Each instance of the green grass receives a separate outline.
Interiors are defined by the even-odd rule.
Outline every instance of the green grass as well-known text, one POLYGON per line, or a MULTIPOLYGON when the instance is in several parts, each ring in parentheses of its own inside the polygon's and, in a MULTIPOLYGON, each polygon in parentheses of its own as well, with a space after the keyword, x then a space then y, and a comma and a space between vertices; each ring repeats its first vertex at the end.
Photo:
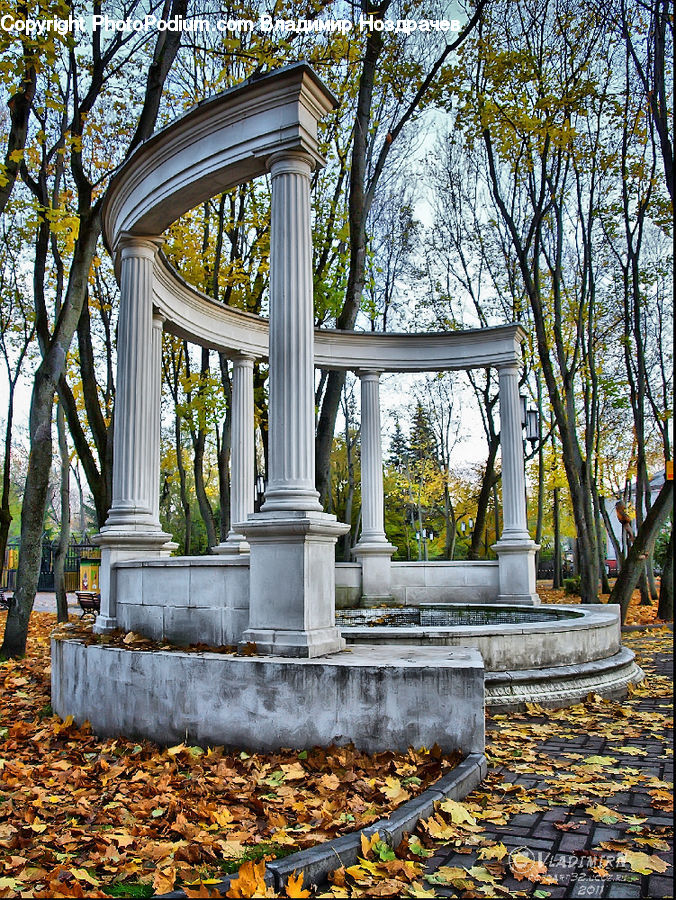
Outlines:
POLYGON ((263 842, 245 848, 244 853, 239 857, 235 859, 222 860, 219 865, 224 874, 232 874, 238 871, 243 863, 250 860, 257 862, 267 857, 271 856, 277 859, 285 857, 297 851, 297 848, 282 845, 274 843, 263 842))
POLYGON ((152 884, 144 884, 129 882, 127 883, 118 883, 104 886, 100 889, 111 897, 145 898, 153 897, 154 891, 152 884))

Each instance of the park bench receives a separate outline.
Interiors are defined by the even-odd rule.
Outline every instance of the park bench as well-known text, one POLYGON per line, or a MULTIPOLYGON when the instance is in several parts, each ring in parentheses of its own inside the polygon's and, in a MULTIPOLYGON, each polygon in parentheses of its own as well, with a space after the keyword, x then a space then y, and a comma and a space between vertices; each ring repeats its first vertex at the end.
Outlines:
POLYGON ((77 591, 76 595, 79 605, 82 610, 81 618, 87 613, 96 614, 100 611, 100 594, 92 591, 77 591))

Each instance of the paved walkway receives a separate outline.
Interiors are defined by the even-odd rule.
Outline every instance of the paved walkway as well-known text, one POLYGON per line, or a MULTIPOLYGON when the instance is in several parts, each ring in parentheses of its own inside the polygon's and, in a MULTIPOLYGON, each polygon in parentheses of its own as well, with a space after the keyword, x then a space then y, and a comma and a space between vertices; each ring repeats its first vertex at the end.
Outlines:
MULTIPOLYGON (((633 728, 631 718, 626 719, 626 738, 622 737, 622 724, 605 738, 596 733, 586 734, 582 728, 563 728, 561 737, 549 736, 534 748, 538 757, 531 775, 525 765, 491 767, 484 789, 493 790, 496 800, 504 798, 504 791, 496 789, 499 782, 515 784, 514 797, 539 799, 559 789, 564 806, 543 804, 535 811, 510 816, 505 824, 493 824, 483 819, 482 846, 491 840, 506 847, 508 852, 500 861, 490 860, 488 867, 504 867, 496 883, 514 893, 510 895, 561 898, 670 898, 674 896, 673 867, 662 873, 638 874, 616 860, 623 849, 655 855, 673 866, 673 844, 670 839, 672 820, 667 801, 656 804, 654 780, 673 781, 672 731, 650 725, 651 719, 664 724, 671 702, 663 696, 645 698, 633 706, 641 724, 633 728), (578 778, 574 764, 592 757, 611 757, 614 770, 599 773, 586 798, 583 793, 577 803, 562 795, 562 773, 570 772, 571 785, 578 778), (510 874, 517 852, 524 868, 532 861, 543 863, 557 884, 518 880, 510 874), (632 784, 628 789, 603 795, 603 777, 632 784), (588 810, 590 805, 609 804, 604 821, 600 810, 590 817, 588 810), (600 866, 603 877, 593 871, 600 866)), ((453 877, 446 867, 486 866, 477 851, 460 853, 457 848, 444 846, 430 859, 428 874, 453 877)), ((673 679, 673 655, 657 652, 653 657, 653 672, 673 679)), ((436 896, 459 896, 450 884, 435 883, 436 896)), ((549 717, 530 718, 530 723, 542 722, 551 733, 549 717)), ((481 793, 481 787, 467 797, 468 802, 481 793)))
MULTIPOLYGON (((33 609, 39 612, 47 612, 56 613, 56 598, 54 592, 37 592, 33 609)), ((72 614, 80 614, 81 610, 77 603, 77 599, 74 593, 67 594, 69 612, 72 614)))

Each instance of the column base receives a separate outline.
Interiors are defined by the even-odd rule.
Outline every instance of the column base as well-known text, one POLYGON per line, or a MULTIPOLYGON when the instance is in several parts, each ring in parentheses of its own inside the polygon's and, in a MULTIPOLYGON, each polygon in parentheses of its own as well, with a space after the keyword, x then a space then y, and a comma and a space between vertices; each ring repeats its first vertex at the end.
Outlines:
POLYGON ((364 607, 370 607, 386 605, 395 605, 396 601, 391 594, 391 558, 397 547, 384 540, 372 540, 360 541, 352 550, 352 556, 360 563, 362 571, 362 593, 360 605, 364 607))
POLYGON ((116 618, 98 614, 92 628, 93 632, 99 634, 110 634, 119 628, 118 623, 116 618))
POLYGON ((276 655, 297 658, 314 658, 338 652, 346 648, 346 641, 342 638, 340 629, 335 626, 307 631, 285 631, 270 629, 247 629, 243 634, 239 646, 241 650, 245 649, 247 644, 255 644, 257 653, 264 655, 276 655))
POLYGON ((319 500, 319 493, 314 489, 284 488, 276 488, 271 486, 266 489, 264 502, 261 508, 261 513, 284 512, 293 514, 299 511, 313 513, 324 511, 319 500))
POLYGON ((155 558, 168 557, 178 545, 171 541, 171 535, 158 528, 154 530, 140 525, 135 527, 110 525, 106 524, 97 535, 92 538, 93 543, 101 547, 100 587, 101 599, 101 610, 95 621, 93 628, 95 633, 106 634, 115 630, 118 626, 116 614, 116 590, 115 563, 124 560, 142 558, 155 558))
POLYGON ((243 534, 238 532, 230 531, 227 536, 226 540, 211 548, 213 554, 227 556, 237 556, 249 554, 250 550, 250 546, 243 534))
POLYGON ((503 604, 526 605, 535 606, 541 603, 536 587, 535 555, 540 546, 528 538, 503 538, 493 545, 492 549, 497 553, 499 562, 499 590, 497 602, 503 604))
POLYGON ((250 593, 249 628, 243 634, 241 644, 254 643, 260 654, 310 658, 338 652, 345 646, 339 630, 335 625, 335 545, 337 538, 348 530, 349 526, 339 523, 334 516, 322 513, 268 511, 255 514, 240 526, 250 545, 250 593))

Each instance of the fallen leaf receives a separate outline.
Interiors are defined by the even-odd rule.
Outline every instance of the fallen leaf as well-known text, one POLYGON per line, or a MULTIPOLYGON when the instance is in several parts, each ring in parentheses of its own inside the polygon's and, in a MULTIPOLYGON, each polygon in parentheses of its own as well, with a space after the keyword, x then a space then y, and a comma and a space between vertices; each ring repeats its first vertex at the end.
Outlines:
POLYGON ((545 864, 523 853, 513 852, 510 856, 509 863, 510 869, 515 879, 519 881, 526 879, 532 882, 537 882, 541 881, 541 877, 547 873, 547 868, 545 864))
POLYGON ((238 869, 237 878, 233 880, 225 896, 231 898, 247 898, 270 897, 274 895, 265 883, 265 861, 257 863, 251 860, 246 862, 238 869))
POLYGON ((625 851, 617 859, 618 864, 630 866, 631 870, 640 874, 648 875, 652 873, 663 873, 669 868, 669 864, 654 854, 650 855, 639 851, 625 851))
POLYGON ((176 868, 174 864, 165 868, 158 868, 155 873, 153 880, 153 888, 155 893, 160 894, 168 893, 173 891, 176 879, 176 868))
POLYGON ((507 855, 508 851, 506 846, 502 843, 499 843, 492 846, 481 848, 478 855, 480 859, 488 860, 493 859, 500 861, 507 855))
POLYGON ((450 815, 453 823, 458 824, 467 823, 471 825, 476 825, 476 821, 463 804, 459 802, 450 799, 444 801, 439 804, 439 808, 444 812, 450 815))
POLYGON ((310 897, 311 893, 308 889, 303 889, 303 875, 302 871, 297 875, 295 870, 289 877, 285 886, 286 896, 290 898, 305 898, 310 897))

